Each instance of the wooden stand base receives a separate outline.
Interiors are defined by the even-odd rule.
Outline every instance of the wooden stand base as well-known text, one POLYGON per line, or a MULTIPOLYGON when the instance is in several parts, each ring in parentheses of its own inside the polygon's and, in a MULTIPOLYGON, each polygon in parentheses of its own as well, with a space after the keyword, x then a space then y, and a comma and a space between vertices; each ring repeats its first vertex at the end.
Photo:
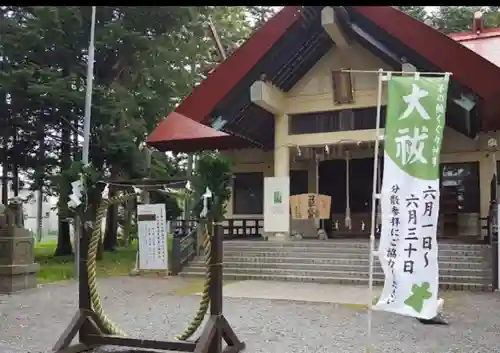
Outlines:
POLYGON ((161 350, 173 352, 212 353, 239 353, 245 348, 245 344, 238 339, 222 312, 223 295, 222 290, 222 252, 223 226, 217 222, 214 232, 210 232, 211 239, 211 259, 210 264, 211 280, 209 289, 210 297, 210 316, 199 339, 195 341, 168 341, 150 340, 122 337, 110 334, 102 324, 99 318, 93 310, 91 304, 86 259, 82 254, 88 253, 88 235, 80 239, 79 309, 76 313, 68 326, 54 346, 53 351, 57 353, 79 353, 104 345, 137 348, 134 352, 153 350, 161 350), (78 333, 79 343, 71 346, 71 343, 78 333), (222 339, 227 343, 226 348, 222 349, 222 339))
POLYGON ((245 348, 245 344, 239 340, 224 316, 211 316, 206 324, 202 334, 197 341, 163 341, 122 337, 108 334, 105 329, 99 324, 99 320, 93 311, 83 310, 78 310, 68 326, 54 346, 53 351, 57 353, 78 353, 87 351, 102 346, 119 346, 124 347, 139 348, 136 352, 151 350, 160 350, 180 352, 209 353, 239 353, 245 348), (71 343, 78 333, 80 342, 72 345, 71 343), (227 343, 226 349, 222 349, 222 339, 227 343))
POLYGON ((227 320, 223 315, 219 316, 211 315, 204 329, 202 334, 198 340, 196 346, 195 353, 236 353, 240 352, 245 348, 245 344, 239 340, 227 320), (226 343, 227 345, 225 349, 221 350, 222 338, 226 343))

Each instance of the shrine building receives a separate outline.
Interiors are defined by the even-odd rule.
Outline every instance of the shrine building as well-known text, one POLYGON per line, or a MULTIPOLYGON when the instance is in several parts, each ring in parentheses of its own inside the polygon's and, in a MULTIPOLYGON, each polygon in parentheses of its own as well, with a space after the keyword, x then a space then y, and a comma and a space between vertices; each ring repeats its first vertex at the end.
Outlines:
MULTIPOLYGON (((447 105, 446 124, 440 158, 441 168, 441 192, 439 237, 475 242, 482 240, 486 235, 480 221, 488 216, 496 164, 495 153, 500 136, 500 125, 500 29, 484 29, 480 14, 473 20, 472 32, 446 35, 390 6, 286 6, 250 37, 246 42, 215 69, 156 129, 148 138, 149 145, 163 151, 186 152, 217 150, 231 158, 234 175, 231 199, 226 208, 226 221, 233 226, 228 232, 263 235, 264 177, 290 176, 290 195, 317 193, 331 196, 331 216, 320 224, 331 238, 366 236, 370 230, 378 83, 377 69, 398 72, 451 72, 447 105), (352 227, 346 227, 344 220, 348 207, 352 218, 352 227)), ((298 231, 306 238, 316 238, 317 222, 291 222, 290 231, 298 231)), ((384 84, 381 98, 382 136, 385 113, 386 88, 384 84)), ((383 162, 381 157, 377 162, 382 170, 383 162)))

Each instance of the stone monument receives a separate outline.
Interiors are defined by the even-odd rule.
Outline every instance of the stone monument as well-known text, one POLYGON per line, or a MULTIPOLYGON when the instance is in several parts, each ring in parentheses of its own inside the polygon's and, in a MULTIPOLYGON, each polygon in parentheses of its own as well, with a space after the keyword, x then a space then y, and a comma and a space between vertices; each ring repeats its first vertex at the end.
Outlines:
POLYGON ((39 271, 39 264, 34 263, 34 238, 30 232, 23 227, 24 220, 22 206, 21 202, 14 200, 6 207, 0 204, 0 294, 6 294, 36 287, 37 283, 36 279, 39 271))

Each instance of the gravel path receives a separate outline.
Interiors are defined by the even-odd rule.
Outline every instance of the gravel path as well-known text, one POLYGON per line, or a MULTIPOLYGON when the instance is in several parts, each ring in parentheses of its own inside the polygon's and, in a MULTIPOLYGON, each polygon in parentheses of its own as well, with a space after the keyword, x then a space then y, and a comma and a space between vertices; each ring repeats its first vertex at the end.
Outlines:
MULTIPOLYGON (((250 299, 239 299, 225 298, 225 313, 239 337, 247 343, 246 352, 253 353, 264 352, 303 353, 339 352, 360 353, 364 352, 366 325, 366 314, 359 309, 332 305, 250 299)), ((375 346, 374 352, 438 353, 451 352, 480 352, 489 353, 500 352, 500 294, 487 294, 453 293, 447 303, 447 316, 452 326, 424 326, 412 319, 379 312, 374 313, 373 327, 375 346)), ((141 336, 149 338, 172 337, 184 328, 197 307, 198 296, 177 296, 174 291, 183 286, 182 281, 177 279, 169 280, 124 277, 100 280, 101 288, 105 298, 107 314, 132 336, 141 336)), ((76 306, 76 286, 73 282, 48 286, 11 296, 0 296, 0 353, 35 353, 48 352, 75 312, 76 306)))

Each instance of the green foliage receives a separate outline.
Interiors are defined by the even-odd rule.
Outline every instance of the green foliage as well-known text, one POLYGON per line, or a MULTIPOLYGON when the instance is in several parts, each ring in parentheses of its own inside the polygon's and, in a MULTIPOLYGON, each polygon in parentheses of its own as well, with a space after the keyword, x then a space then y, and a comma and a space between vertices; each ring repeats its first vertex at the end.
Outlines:
MULTIPOLYGON (((37 280, 40 283, 48 283, 72 279, 74 276, 75 264, 73 256, 54 256, 56 245, 56 241, 47 241, 49 242, 37 243, 35 250, 35 261, 40 264, 40 271, 37 280)), ((97 272, 99 276, 108 276, 127 275, 134 267, 136 256, 136 245, 133 244, 127 247, 118 248, 116 252, 111 253, 97 263, 97 272)))
POLYGON ((176 219, 182 215, 182 210, 179 206, 178 202, 176 198, 165 194, 156 192, 152 192, 150 197, 151 203, 164 203, 166 210, 166 215, 167 219, 176 219))
POLYGON ((184 171, 182 170, 178 159, 174 156, 164 153, 156 151, 152 151, 150 173, 151 178, 160 179, 168 179, 168 177, 175 175, 179 176, 183 175, 184 171))
POLYGON ((434 27, 446 34, 460 32, 470 31, 472 24, 474 14, 479 11, 483 13, 484 23, 485 27, 487 28, 500 26, 500 17, 499 6, 438 6, 433 11, 429 12, 427 11, 425 6, 393 6, 396 8, 404 12, 412 17, 431 24, 434 27))
MULTIPOLYGON (((40 283, 48 283, 72 279, 74 276, 75 264, 73 256, 54 256, 56 245, 56 241, 48 241, 36 244, 35 253, 35 261, 40 264, 40 270, 37 280, 40 283)), ((135 266, 137 247, 136 241, 132 241, 128 246, 118 247, 115 252, 108 253, 103 259, 97 261, 97 273, 99 277, 128 275, 135 266)), ((169 235, 167 239, 167 250, 169 254, 168 258, 172 259, 171 253, 173 238, 169 235)))
MULTIPOLYGON (((209 17, 215 24, 222 42, 228 52, 233 51, 251 32, 253 27, 245 6, 143 6, 99 6, 97 10, 94 87, 92 107, 90 159, 95 167, 106 177, 113 167, 125 176, 145 176, 145 170, 139 146, 156 126, 191 90, 203 76, 203 66, 210 62, 219 61, 207 28, 209 17)), ((1 52, 0 95, 11 97, 0 105, 2 116, 9 118, 0 121, 3 127, 16 126, 16 132, 6 128, 2 139, 12 139, 12 132, 17 134, 16 147, 9 150, 9 161, 13 162, 33 180, 36 171, 44 176, 45 186, 57 193, 65 188, 53 183, 62 181, 57 177, 60 168, 68 169, 68 164, 61 163, 61 153, 78 159, 80 147, 67 136, 62 140, 58 132, 63 128, 82 131, 85 96, 86 58, 88 48, 91 6, 37 6, 33 7, 3 6, 0 12, 1 52), (36 121, 43 121, 42 130, 37 132, 36 121), (73 146, 61 152, 68 143, 73 146), (39 153, 42 144, 45 150, 39 153)), ((180 170, 173 159, 155 156, 152 167, 159 173, 160 166, 172 173, 180 170)))
POLYGON ((424 21, 426 20, 428 16, 425 6, 393 6, 396 8, 412 17, 417 19, 423 22, 424 21))
MULTIPOLYGON (((232 175, 231 170, 231 163, 229 159, 222 155, 216 152, 202 152, 196 162, 196 170, 193 177, 194 200, 200 200, 207 186, 211 190, 214 197, 218 202, 214 206, 215 214, 221 217, 224 213, 225 207, 231 196, 232 175)), ((197 206, 194 210, 196 216, 201 212, 201 206, 198 202, 197 206)))
POLYGON ((246 6, 246 11, 251 19, 255 21, 254 29, 257 29, 267 21, 274 15, 283 7, 279 6, 246 6))
POLYGON ((474 13, 478 11, 482 11, 484 18, 484 24, 486 28, 491 27, 496 27, 500 26, 499 7, 497 6, 439 6, 433 17, 433 22, 440 31, 447 34, 457 32, 470 31, 471 29, 474 13))
MULTIPOLYGON (((164 179, 185 174, 185 154, 173 156, 158 152, 153 153, 149 170, 141 148, 147 136, 157 125, 192 89, 203 77, 206 64, 220 61, 207 29, 210 17, 215 24, 222 43, 229 54, 252 33, 253 25, 244 6, 99 6, 96 13, 94 78, 91 115, 90 148, 89 158, 93 167, 89 181, 88 202, 91 210, 97 207, 103 185, 94 182, 101 179, 150 177, 164 179)), ((45 193, 59 195, 59 214, 61 219, 74 216, 67 208, 69 183, 77 179, 82 169, 80 158, 85 96, 87 59, 90 31, 91 6, 0 6, 0 117, 0 144, 7 147, 0 164, 10 171, 24 176, 33 189, 43 188, 45 193)), ((179 213, 176 201, 167 198, 168 208, 175 214, 179 213)), ((63 236, 69 245, 69 227, 65 226, 63 236)), ((58 249, 59 254, 69 253, 70 248, 58 249)))

